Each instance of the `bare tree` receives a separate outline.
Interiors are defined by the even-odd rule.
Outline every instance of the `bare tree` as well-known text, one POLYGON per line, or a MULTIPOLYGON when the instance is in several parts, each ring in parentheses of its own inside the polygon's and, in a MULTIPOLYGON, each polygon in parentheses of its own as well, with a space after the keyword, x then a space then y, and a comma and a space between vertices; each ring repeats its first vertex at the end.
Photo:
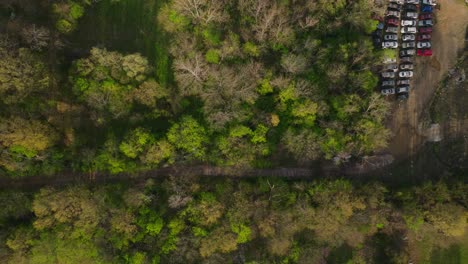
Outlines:
POLYGON ((228 18, 228 14, 224 10, 225 5, 225 1, 221 0, 175 0, 173 6, 174 9, 179 13, 185 16, 190 17, 195 24, 206 24, 214 22, 218 23, 226 21, 228 18))
POLYGON ((49 39, 50 39, 50 32, 47 28, 41 27, 37 27, 34 23, 33 25, 26 27, 22 30, 21 35, 23 39, 32 50, 40 51, 47 47, 49 39))

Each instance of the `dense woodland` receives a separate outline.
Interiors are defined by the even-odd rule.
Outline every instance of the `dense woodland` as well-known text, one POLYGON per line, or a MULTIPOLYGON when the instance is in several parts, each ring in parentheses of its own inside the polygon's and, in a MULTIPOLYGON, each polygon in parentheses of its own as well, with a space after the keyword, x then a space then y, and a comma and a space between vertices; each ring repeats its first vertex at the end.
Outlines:
MULTIPOLYGON (((135 173, 170 166, 203 164, 239 168, 268 168, 286 165, 307 166, 318 160, 328 160, 339 164, 375 153, 386 147, 390 134, 383 124, 390 111, 390 104, 374 91, 377 81, 376 68, 383 55, 372 47, 370 34, 377 24, 371 17, 380 11, 371 0, 98 0, 2 0, 0 7, 0 176, 13 178, 81 173, 135 173)), ((13 264, 88 263, 284 263, 428 263, 459 264, 468 262, 466 242, 468 190, 461 174, 446 182, 429 182, 415 186, 392 188, 376 182, 352 183, 348 180, 288 181, 272 178, 237 180, 222 178, 199 178, 181 173, 167 178, 99 185, 77 185, 60 188, 47 187, 29 192, 0 187, 0 262, 13 264)))
POLYGON ((461 264, 467 261, 468 244, 465 235, 468 200, 467 184, 460 183, 427 183, 420 186, 390 190, 378 182, 356 185, 344 180, 306 182, 302 181, 288 182, 272 178, 261 178, 249 181, 198 179, 184 175, 175 175, 165 180, 157 181, 151 180, 138 185, 116 184, 96 187, 76 186, 63 189, 44 188, 34 193, 4 191, 0 193, 0 243, 0 257, 3 263, 19 264, 80 263, 245 263, 253 264, 274 263, 346 263, 350 264, 379 263, 420 263, 461 264))
MULTIPOLYGON (((55 174, 62 171, 107 172, 111 173, 134 172, 171 165, 201 163, 222 166, 255 167, 275 167, 279 161, 303 165, 315 160, 325 159, 340 163, 372 153, 386 147, 390 133, 382 124, 389 111, 389 103, 373 91, 378 79, 373 70, 382 57, 371 45, 369 34, 376 26, 370 15, 377 11, 370 1, 308 1, 230 0, 118 1, 38 1, 33 5, 11 0, 2 5, 4 27, 0 39, 0 120, 0 171, 14 177, 42 174, 55 174), (136 25, 123 33, 109 30, 108 35, 140 34, 155 43, 145 42, 145 46, 154 47, 149 52, 126 40, 129 48, 113 49, 98 41, 85 50, 77 45, 81 36, 80 23, 89 11, 108 13, 113 9, 126 10, 136 5, 154 12, 140 14, 118 13, 123 24, 136 25)), ((93 13, 87 21, 99 21, 99 13, 93 13)), ((115 22, 103 20, 102 25, 115 22)), ((100 32, 101 39, 107 32, 100 32)))

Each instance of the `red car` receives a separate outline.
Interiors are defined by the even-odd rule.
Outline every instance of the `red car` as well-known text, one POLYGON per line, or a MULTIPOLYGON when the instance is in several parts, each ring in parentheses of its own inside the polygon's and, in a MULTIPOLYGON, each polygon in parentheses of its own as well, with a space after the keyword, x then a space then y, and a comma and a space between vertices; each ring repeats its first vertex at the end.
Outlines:
POLYGON ((431 38, 431 34, 421 34, 417 36, 417 40, 419 41, 423 41, 430 40, 431 38))
POLYGON ((420 27, 419 30, 420 33, 431 33, 432 31, 432 27, 420 27))
POLYGON ((417 54, 419 56, 432 56, 432 50, 430 49, 418 49, 417 54))
POLYGON ((422 14, 419 16, 419 20, 425 20, 432 19, 432 14, 430 13, 426 13, 428 14, 422 14))
POLYGON ((387 20, 387 23, 388 25, 399 26, 399 22, 398 19, 394 18, 391 18, 387 20))

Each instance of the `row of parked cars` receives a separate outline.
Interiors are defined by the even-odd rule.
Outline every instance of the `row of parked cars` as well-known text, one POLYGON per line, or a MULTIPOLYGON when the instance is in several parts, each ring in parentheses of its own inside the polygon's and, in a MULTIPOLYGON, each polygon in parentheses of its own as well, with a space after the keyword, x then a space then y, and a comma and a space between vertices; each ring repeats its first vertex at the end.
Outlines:
POLYGON ((422 56, 432 56, 431 43, 431 36, 433 23, 432 16, 433 5, 435 5, 434 0, 400 0, 390 0, 386 14, 384 31, 381 46, 384 49, 400 49, 398 53, 399 57, 399 64, 394 60, 387 60, 381 75, 382 79, 381 93, 385 95, 396 94, 399 99, 408 99, 410 88, 410 80, 413 76, 413 68, 414 70, 413 58, 415 55, 422 56))

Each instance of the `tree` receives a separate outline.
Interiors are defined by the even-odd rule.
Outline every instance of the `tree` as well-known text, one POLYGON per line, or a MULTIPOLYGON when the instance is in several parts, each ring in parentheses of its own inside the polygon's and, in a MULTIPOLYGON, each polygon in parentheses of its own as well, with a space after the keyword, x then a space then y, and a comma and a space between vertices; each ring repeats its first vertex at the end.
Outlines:
POLYGON ((0 42, 0 55, 2 59, 0 62, 0 100, 7 104, 15 104, 23 102, 29 96, 42 92, 49 85, 49 74, 46 66, 37 55, 34 55, 30 50, 23 48, 16 50, 11 50, 8 46, 8 41, 2 39, 0 42))
POLYGON ((167 134, 167 138, 169 142, 175 146, 175 148, 180 150, 191 159, 195 158, 198 159, 204 159, 206 152, 206 145, 208 142, 208 137, 206 129, 202 126, 193 118, 189 116, 184 116, 179 122, 172 125, 167 134))
MULTIPOLYGON (((157 103, 158 101, 168 97, 168 92, 160 87, 153 79, 149 79, 149 65, 147 59, 138 54, 123 55, 116 52, 109 52, 104 49, 92 48, 90 57, 82 59, 75 62, 70 78, 73 84, 73 89, 76 95, 92 109, 92 115, 94 120, 100 125, 110 119, 117 119, 128 115, 132 108, 134 102, 159 110, 157 103)), ((165 105, 161 104, 161 111, 164 112, 165 105)))
POLYGON ((43 161, 47 156, 47 151, 56 144, 58 137, 57 133, 50 126, 39 121, 33 120, 29 121, 19 117, 13 117, 9 119, 0 119, 0 149, 2 152, 0 155, 0 165, 4 167, 9 171, 13 172, 18 171, 18 172, 27 170, 30 161, 43 161))

